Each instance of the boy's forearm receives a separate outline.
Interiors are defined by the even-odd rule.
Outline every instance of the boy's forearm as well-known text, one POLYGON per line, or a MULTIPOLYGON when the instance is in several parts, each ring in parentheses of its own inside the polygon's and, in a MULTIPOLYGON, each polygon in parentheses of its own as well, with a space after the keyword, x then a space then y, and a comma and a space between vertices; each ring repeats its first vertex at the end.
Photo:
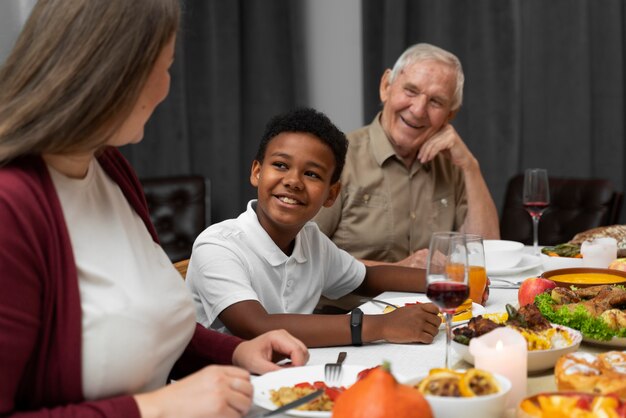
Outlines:
MULTIPOLYGON (((266 318, 254 324, 249 324, 246 330, 234 330, 229 327, 232 332, 240 337, 250 339, 274 329, 284 329, 305 343, 306 347, 348 346, 352 344, 350 321, 350 315, 281 314, 268 314, 266 318)), ((361 338, 363 343, 371 342, 383 339, 384 319, 382 315, 364 315, 361 338)))
POLYGON ((380 265, 376 266, 367 266, 366 275, 364 282, 355 292, 362 293, 370 296, 374 296, 386 291, 421 292, 425 292, 426 288, 426 271, 422 269, 389 265, 380 265))

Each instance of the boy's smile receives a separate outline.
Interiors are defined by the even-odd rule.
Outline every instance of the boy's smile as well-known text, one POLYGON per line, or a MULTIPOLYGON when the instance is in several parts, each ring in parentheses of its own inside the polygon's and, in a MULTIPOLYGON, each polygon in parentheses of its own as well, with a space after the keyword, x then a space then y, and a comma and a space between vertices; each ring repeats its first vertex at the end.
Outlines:
POLYGON ((268 143, 263 162, 253 161, 250 180, 253 186, 258 188, 258 201, 256 211, 260 223, 277 245, 286 253, 290 253, 292 242, 302 227, 315 216, 322 206, 331 206, 339 190, 339 183, 330 184, 335 166, 335 159, 331 148, 312 134, 297 132, 282 132, 268 143))

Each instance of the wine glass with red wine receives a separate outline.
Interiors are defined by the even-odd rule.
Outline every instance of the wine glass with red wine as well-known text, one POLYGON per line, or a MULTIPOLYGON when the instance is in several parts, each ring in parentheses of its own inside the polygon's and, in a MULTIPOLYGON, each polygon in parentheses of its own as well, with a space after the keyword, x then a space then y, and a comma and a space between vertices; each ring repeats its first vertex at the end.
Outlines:
POLYGON ((469 297, 468 274, 468 260, 465 235, 460 233, 452 232, 437 232, 431 236, 427 266, 427 289, 426 294, 430 301, 437 305, 444 315, 446 331, 446 348, 445 367, 449 368, 452 317, 456 309, 469 297))
POLYGON ((533 240, 534 256, 540 256, 538 244, 538 226, 540 218, 549 205, 550 199, 548 176, 546 169, 541 169, 535 168, 525 170, 523 189, 523 206, 530 215, 533 223, 533 240))

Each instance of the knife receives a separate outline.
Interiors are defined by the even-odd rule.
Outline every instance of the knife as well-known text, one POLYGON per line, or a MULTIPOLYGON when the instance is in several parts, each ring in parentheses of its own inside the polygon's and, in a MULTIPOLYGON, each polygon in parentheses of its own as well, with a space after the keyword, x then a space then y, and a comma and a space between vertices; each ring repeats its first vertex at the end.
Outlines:
POLYGON ((324 389, 320 389, 305 396, 295 400, 276 409, 262 414, 257 417, 259 418, 273 416, 297 407, 306 403, 320 396, 324 393, 324 389))

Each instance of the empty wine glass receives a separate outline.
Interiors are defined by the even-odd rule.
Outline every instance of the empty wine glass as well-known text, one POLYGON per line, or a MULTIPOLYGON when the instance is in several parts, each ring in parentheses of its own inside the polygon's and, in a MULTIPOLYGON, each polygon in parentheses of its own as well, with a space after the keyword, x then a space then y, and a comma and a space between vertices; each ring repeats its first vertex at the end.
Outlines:
POLYGON ((523 206, 530 215, 533 223, 533 243, 534 255, 539 256, 540 254, 538 243, 538 227, 539 221, 543 213, 547 208, 550 202, 549 186, 547 170, 543 169, 534 168, 525 170, 523 189, 523 206))
POLYGON ((445 367, 449 368, 452 317, 455 311, 467 298, 469 294, 467 267, 468 263, 467 252, 464 234, 449 232, 439 232, 433 234, 431 238, 427 266, 427 288, 426 295, 444 313, 446 332, 446 344, 445 367))

